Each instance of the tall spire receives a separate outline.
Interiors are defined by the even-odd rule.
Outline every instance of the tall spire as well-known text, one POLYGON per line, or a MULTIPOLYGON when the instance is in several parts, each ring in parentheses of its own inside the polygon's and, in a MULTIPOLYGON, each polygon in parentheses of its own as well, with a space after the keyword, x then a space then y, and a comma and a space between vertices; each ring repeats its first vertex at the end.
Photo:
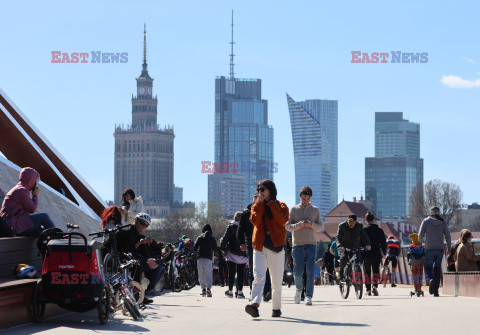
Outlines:
POLYGON ((233 26, 234 28, 233 19, 233 8, 232 10, 232 14, 231 31, 231 43, 230 41, 231 46, 230 63, 230 78, 233 79, 235 74, 234 71, 234 59, 233 46, 235 43, 233 39, 233 26))
POLYGON ((148 73, 147 69, 146 50, 146 25, 144 22, 144 38, 143 57, 142 72, 140 76, 141 77, 151 79, 151 78, 148 73))

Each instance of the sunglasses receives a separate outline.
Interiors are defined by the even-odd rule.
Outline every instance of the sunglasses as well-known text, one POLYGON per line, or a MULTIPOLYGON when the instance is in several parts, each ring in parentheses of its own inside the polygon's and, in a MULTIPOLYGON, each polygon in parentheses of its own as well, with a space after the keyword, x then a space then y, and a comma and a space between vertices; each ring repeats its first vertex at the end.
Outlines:
POLYGON ((149 226, 149 224, 144 222, 145 221, 140 220, 138 221, 142 226, 147 227, 149 226))
POLYGON ((263 192, 267 189, 264 187, 257 189, 257 192, 263 192))

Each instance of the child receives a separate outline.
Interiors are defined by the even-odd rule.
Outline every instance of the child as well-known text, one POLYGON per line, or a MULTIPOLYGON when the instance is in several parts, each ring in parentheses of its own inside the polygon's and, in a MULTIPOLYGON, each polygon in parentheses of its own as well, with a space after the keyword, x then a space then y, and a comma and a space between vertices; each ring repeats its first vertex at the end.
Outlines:
POLYGON ((422 282, 423 270, 425 259, 425 251, 423 246, 419 242, 418 233, 409 234, 409 238, 414 242, 409 246, 409 250, 407 254, 408 263, 410 264, 414 285, 415 292, 410 295, 416 294, 418 296, 423 295, 423 291, 421 290, 422 282))

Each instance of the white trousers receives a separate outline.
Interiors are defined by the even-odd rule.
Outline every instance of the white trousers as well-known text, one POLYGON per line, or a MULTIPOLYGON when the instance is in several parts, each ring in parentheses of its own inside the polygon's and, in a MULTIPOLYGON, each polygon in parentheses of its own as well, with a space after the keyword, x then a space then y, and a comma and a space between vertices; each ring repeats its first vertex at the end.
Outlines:
POLYGON ((267 267, 268 267, 270 273, 272 289, 272 309, 276 310, 281 309, 281 303, 282 287, 285 259, 285 251, 283 250, 277 253, 267 249, 263 248, 262 252, 254 249, 253 254, 253 265, 254 279, 252 287, 252 303, 260 304, 262 300, 264 285, 265 284, 267 267))
POLYGON ((198 258, 197 261, 197 266, 199 281, 200 285, 202 289, 211 289, 213 280, 213 261, 209 259, 205 258, 198 258))

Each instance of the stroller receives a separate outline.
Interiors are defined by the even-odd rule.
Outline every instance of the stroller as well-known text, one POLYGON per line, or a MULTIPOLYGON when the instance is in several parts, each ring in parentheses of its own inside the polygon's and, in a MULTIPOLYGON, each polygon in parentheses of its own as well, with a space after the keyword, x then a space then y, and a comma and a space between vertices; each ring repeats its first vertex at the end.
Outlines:
POLYGON ((106 324, 109 316, 109 291, 104 283, 104 277, 98 244, 94 241, 87 242, 87 238, 82 234, 74 232, 63 233, 57 230, 49 232, 46 246, 41 278, 36 284, 32 301, 32 317, 35 322, 39 322, 43 319, 46 303, 54 303, 61 307, 74 312, 85 312, 97 308, 100 325, 106 324))

